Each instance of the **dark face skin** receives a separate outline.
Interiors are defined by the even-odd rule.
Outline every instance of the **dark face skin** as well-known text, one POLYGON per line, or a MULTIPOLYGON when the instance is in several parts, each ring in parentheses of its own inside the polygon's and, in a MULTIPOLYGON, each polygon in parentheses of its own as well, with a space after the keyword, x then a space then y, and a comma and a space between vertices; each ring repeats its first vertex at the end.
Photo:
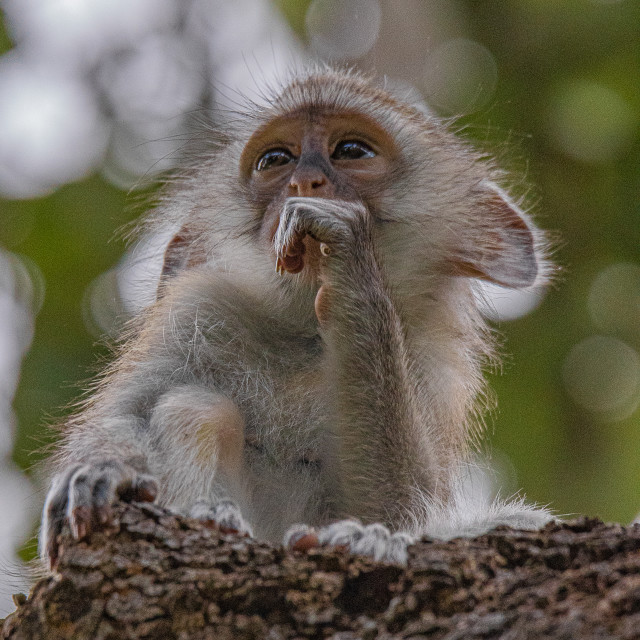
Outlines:
MULTIPOLYGON (((261 234, 264 240, 272 244, 285 200, 290 197, 312 197, 364 202, 371 209, 389 179, 398 152, 391 138, 374 122, 362 114, 334 113, 302 113, 276 119, 254 134, 246 146, 241 159, 241 171, 247 182, 256 207, 262 215, 261 234)), ((286 271, 297 273, 307 266, 314 270, 319 252, 318 242, 307 236, 296 240, 281 265, 286 271)))

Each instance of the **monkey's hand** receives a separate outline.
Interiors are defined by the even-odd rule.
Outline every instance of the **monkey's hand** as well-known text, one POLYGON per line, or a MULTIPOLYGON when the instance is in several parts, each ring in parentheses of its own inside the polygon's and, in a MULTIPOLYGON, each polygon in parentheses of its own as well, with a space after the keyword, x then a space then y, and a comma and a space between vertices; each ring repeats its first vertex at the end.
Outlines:
POLYGON ((371 237, 371 225, 369 212, 362 203, 322 198, 300 197, 291 197, 286 200, 274 240, 275 248, 278 260, 277 267, 295 274, 304 268, 304 249, 303 240, 307 235, 321 244, 321 252, 323 256, 342 261, 356 255, 358 241, 368 241, 371 237))
POLYGON ((285 202, 274 241, 277 256, 276 269, 281 275, 285 271, 295 274, 305 269, 305 238, 309 237, 319 243, 318 274, 320 283, 314 306, 319 323, 325 324, 336 300, 345 296, 334 296, 336 290, 341 292, 372 289, 365 284, 379 269, 373 253, 371 218, 365 206, 359 202, 306 197, 291 197, 285 202), (355 288, 352 283, 358 283, 355 288))
POLYGON ((416 541, 411 535, 401 532, 391 533, 388 528, 381 524, 363 525, 356 520, 343 520, 318 529, 302 524, 294 525, 285 533, 284 546, 296 551, 305 551, 318 546, 328 546, 342 548, 353 554, 369 556, 375 560, 406 565, 408 556, 407 548, 416 541))
POLYGON ((80 465, 75 465, 55 476, 45 502, 40 537, 40 553, 51 569, 56 565, 59 551, 58 538, 64 523, 68 520, 74 539, 83 539, 93 530, 109 526, 112 521, 112 511, 111 506, 118 498, 127 501, 154 501, 158 492, 158 485, 151 476, 137 472, 133 467, 118 460, 106 460, 99 463, 80 465))

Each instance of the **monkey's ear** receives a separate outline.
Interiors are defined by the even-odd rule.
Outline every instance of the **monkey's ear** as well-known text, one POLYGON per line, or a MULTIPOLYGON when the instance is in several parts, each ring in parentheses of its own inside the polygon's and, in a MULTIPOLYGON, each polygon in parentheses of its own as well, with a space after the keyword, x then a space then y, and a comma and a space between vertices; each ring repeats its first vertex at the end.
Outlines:
POLYGON ((188 263, 189 249, 189 241, 187 231, 184 227, 171 239, 165 250, 163 265, 161 276, 162 281, 174 275, 184 267, 188 263))
POLYGON ((165 249, 163 264, 160 280, 160 284, 159 295, 162 286, 166 281, 184 269, 192 267, 205 261, 198 245, 197 239, 193 235, 188 227, 185 225, 175 234, 165 249))
POLYGON ((487 181, 482 183, 479 197, 482 220, 480 237, 476 236, 474 247, 468 247, 461 267, 464 274, 482 278, 508 288, 521 288, 533 285, 539 273, 539 259, 534 229, 527 224, 526 216, 504 191, 493 183, 487 181))

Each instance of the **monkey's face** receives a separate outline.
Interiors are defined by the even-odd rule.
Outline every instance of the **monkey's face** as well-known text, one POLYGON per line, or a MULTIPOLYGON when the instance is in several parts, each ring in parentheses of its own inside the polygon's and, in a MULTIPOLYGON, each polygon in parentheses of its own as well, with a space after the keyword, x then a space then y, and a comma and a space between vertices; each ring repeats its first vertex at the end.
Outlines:
POLYGON ((364 212, 376 258, 388 284, 398 298, 416 300, 416 306, 433 297, 433 290, 446 288, 454 278, 485 279, 506 287, 520 288, 533 285, 546 268, 542 248, 545 239, 516 204, 496 185, 502 176, 483 156, 460 141, 429 113, 403 101, 357 75, 338 71, 315 71, 300 76, 273 95, 268 108, 250 111, 224 134, 225 144, 185 180, 176 211, 187 210, 180 219, 181 227, 166 250, 163 277, 165 281, 179 271, 204 265, 254 285, 258 277, 268 286, 278 281, 277 291, 306 298, 316 294, 326 260, 322 259, 321 244, 309 234, 290 234, 276 256, 275 237, 289 205, 297 206, 301 197, 353 203, 352 211, 364 212), (283 270, 301 275, 297 278, 274 279, 272 268, 277 259, 283 270))
MULTIPOLYGON (((279 224, 285 202, 290 197, 310 197, 362 202, 371 210, 382 196, 392 168, 398 161, 398 151, 391 137, 373 121, 362 114, 319 110, 313 113, 295 114, 274 119, 252 136, 242 153, 241 170, 253 199, 253 204, 261 217, 261 237, 271 246, 279 224)), ((317 275, 319 251, 319 244, 308 235, 296 239, 282 260, 282 269, 296 274, 304 269, 311 276, 317 275)))

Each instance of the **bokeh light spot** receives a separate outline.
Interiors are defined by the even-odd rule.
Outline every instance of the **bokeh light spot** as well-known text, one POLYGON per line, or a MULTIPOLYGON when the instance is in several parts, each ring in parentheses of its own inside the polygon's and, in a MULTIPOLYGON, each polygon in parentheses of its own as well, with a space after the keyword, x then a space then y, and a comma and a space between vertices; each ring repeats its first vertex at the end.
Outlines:
POLYGON ((120 333, 126 317, 119 295, 116 270, 112 269, 96 277, 85 289, 82 307, 84 324, 90 334, 97 338, 107 337, 116 338, 120 333))
POLYGON ((588 299, 588 307, 592 320, 599 330, 612 333, 637 333, 640 329, 640 265, 631 263, 618 263, 609 266, 602 270, 594 280, 590 289, 588 299))
POLYGON ((97 104, 88 87, 74 78, 51 72, 47 73, 25 64, 17 56, 7 55, 0 62, 0 132, 0 191, 9 197, 26 198, 44 195, 63 183, 78 179, 88 174, 102 160, 107 144, 107 127, 97 104))
POLYGON ((87 68, 94 64, 99 58, 140 39, 147 33, 166 28, 175 23, 179 9, 175 0, 82 0, 2 0, 10 30, 21 46, 28 49, 35 56, 48 61, 55 59, 68 69, 75 67, 87 68))
POLYGON ((631 142, 638 124, 637 114, 615 91, 598 83, 587 80, 575 80, 560 84, 555 90, 549 101, 549 135, 553 144, 561 151, 585 163, 596 163, 610 161, 620 154, 631 142))
POLYGON ((125 255, 118 268, 118 287, 119 295, 127 312, 131 314, 138 313, 147 306, 155 301, 158 286, 164 261, 164 254, 167 246, 177 230, 170 226, 160 232, 145 234, 125 255))
POLYGON ((21 360, 31 344, 33 338, 34 324, 31 309, 34 303, 34 287, 29 270, 18 256, 0 249, 0 325, 3 329, 0 333, 0 432, 6 420, 2 413, 6 409, 2 400, 6 398, 12 398, 16 390, 21 360))
POLYGON ((480 108, 492 99, 497 85, 498 71, 494 57, 489 50, 477 42, 462 38, 456 38, 448 41, 437 47, 429 57, 423 76, 424 88, 427 95, 429 104, 451 114, 461 114, 480 108))
POLYGON ((507 321, 519 318, 533 311, 540 303, 545 293, 543 289, 538 287, 521 290, 509 289, 490 282, 478 280, 474 290, 481 313, 486 317, 494 321, 507 321))
POLYGON ((176 36, 164 34, 148 37, 135 47, 106 62, 99 75, 102 86, 117 116, 125 121, 135 121, 151 118, 164 120, 182 115, 198 103, 203 87, 203 80, 189 62, 189 53, 184 43, 176 36))
POLYGON ((606 336, 591 336, 574 346, 565 360, 563 368, 563 378, 568 392, 574 401, 581 407, 596 414, 605 421, 613 421, 622 419, 631 415, 638 405, 640 389, 640 357, 635 349, 619 339, 606 336))
POLYGON ((306 24, 312 48, 320 56, 332 59, 357 58, 367 53, 374 45, 378 36, 381 22, 381 9, 377 0, 314 0, 307 11, 306 24))

